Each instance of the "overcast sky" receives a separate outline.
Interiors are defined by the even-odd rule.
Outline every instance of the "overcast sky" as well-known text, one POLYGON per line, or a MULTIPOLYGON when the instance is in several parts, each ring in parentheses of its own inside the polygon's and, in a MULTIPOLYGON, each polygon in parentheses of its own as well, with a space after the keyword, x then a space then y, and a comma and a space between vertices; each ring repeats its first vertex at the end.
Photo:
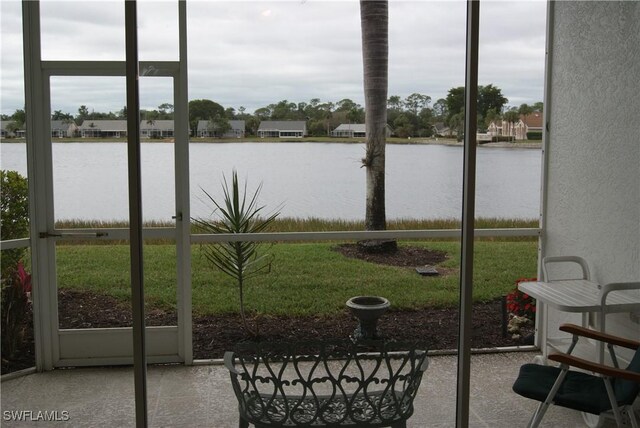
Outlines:
MULTIPOLYGON (((354 0, 334 1, 191 1, 187 3, 189 99, 208 98, 228 107, 244 106, 249 111, 286 99, 292 102, 307 102, 313 98, 335 102, 347 97, 363 105, 361 41, 358 2, 354 0)), ((465 20, 466 6, 464 1, 417 1, 389 0, 389 94, 404 97, 416 92, 431 96, 433 101, 445 97, 449 88, 464 85, 465 20)), ((543 91, 546 2, 540 1, 481 1, 480 60, 479 83, 497 85, 512 105, 542 101, 543 91)), ((50 0, 41 3, 43 60, 124 60, 124 2, 86 1, 65 2, 50 0)), ((21 4, 15 0, 0 0, 1 50, 1 113, 10 114, 24 105, 21 4)), ((53 77, 52 82, 52 109, 76 114, 80 104, 96 111, 118 111, 125 103, 125 78, 69 78, 53 77)), ((177 6, 175 2, 138 2, 140 60, 178 60, 177 6)), ((173 103, 171 80, 150 77, 141 79, 141 108, 155 108, 165 102, 173 103)))

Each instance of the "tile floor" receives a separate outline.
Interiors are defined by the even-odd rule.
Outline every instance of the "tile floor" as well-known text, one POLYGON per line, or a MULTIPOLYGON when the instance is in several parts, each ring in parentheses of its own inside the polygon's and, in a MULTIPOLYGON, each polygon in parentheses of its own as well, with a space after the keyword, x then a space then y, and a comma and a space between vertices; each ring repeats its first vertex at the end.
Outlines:
MULTIPOLYGON (((2 420, 0 426, 8 427, 134 427, 134 391, 131 367, 116 368, 89 368, 62 370, 30 375, 2 382, 1 387, 2 420), (31 410, 35 419, 38 411, 58 411, 59 420, 68 415, 68 420, 55 422, 31 421, 8 421, 8 411, 31 410)), ((153 427, 199 427, 229 428, 238 426, 237 405, 226 369, 220 365, 200 366, 149 366, 148 371, 148 405, 149 425, 153 427)), ((532 361, 535 353, 500 353, 475 355, 471 359, 471 383, 470 427, 524 427, 535 408, 535 403, 513 393, 511 387, 521 364, 532 361)), ((415 413, 408 423, 409 427, 451 427, 455 425, 455 415, 457 358, 453 356, 432 356, 415 401, 415 413)), ((579 413, 552 407, 545 417, 542 426, 567 428, 584 426, 579 413)))

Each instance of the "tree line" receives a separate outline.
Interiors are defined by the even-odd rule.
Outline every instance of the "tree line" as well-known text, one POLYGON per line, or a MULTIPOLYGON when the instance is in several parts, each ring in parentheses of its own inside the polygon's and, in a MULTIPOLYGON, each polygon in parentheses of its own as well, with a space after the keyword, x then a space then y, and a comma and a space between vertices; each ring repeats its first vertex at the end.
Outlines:
MULTIPOLYGON (((303 120, 307 122, 307 129, 310 136, 326 136, 339 125, 345 123, 365 123, 365 108, 347 97, 338 101, 323 101, 319 98, 313 98, 306 102, 296 102, 284 100, 258 108, 252 114, 244 107, 225 107, 214 101, 207 99, 198 99, 189 101, 189 120, 192 133, 196 133, 198 121, 207 120, 212 128, 223 134, 231 128, 229 120, 244 120, 247 133, 254 136, 261 121, 270 120, 303 120)), ((387 100, 387 122, 396 137, 431 137, 434 133, 434 125, 439 124, 449 128, 451 133, 462 135, 464 119, 464 86, 450 88, 446 97, 438 99, 432 105, 432 99, 429 95, 414 93, 404 98, 398 95, 389 96, 387 100)), ((508 100, 497 86, 490 84, 478 87, 478 110, 477 123, 479 132, 485 132, 491 122, 497 120, 517 122, 521 115, 526 115, 536 111, 542 111, 542 101, 532 105, 508 106, 508 100)), ((52 120, 60 120, 74 123, 79 126, 86 120, 126 120, 127 111, 126 106, 115 112, 98 112, 91 110, 85 105, 81 105, 75 115, 61 110, 55 110, 51 116, 52 120)), ((145 120, 151 123, 156 120, 173 120, 174 106, 169 103, 163 103, 155 109, 142 109, 140 113, 141 120, 145 120)), ((18 109, 11 115, 1 115, 2 121, 12 121, 6 128, 10 132, 23 128, 26 117, 24 109, 18 109)))

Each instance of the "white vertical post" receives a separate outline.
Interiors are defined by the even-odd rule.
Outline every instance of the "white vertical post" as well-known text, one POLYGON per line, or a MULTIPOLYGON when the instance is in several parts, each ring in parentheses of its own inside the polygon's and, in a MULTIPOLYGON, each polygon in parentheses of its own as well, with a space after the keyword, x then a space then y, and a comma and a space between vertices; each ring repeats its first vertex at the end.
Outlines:
MULTIPOLYGON (((551 97, 552 49, 553 44, 554 22, 554 12, 555 2, 552 0, 547 3, 545 68, 544 81, 542 157, 541 168, 540 215, 539 220, 540 236, 538 240, 538 278, 543 278, 543 272, 542 261, 546 254, 546 239, 548 180, 548 170, 550 138, 549 132, 551 97)), ((536 316, 535 324, 536 330, 535 341, 535 345, 541 348, 543 354, 546 358, 547 352, 546 346, 547 330, 547 319, 549 315, 544 304, 540 304, 536 316)))
POLYGON ((139 75, 137 29, 137 5, 135 0, 127 0, 125 4, 126 87, 127 97, 127 134, 129 185, 130 254, 133 326, 133 347, 136 427, 142 428, 147 426, 146 356, 144 305, 144 281, 143 258, 141 179, 139 99, 139 75))
POLYGON ((175 215, 176 219, 177 274, 178 286, 177 294, 178 316, 178 352, 185 364, 192 364, 193 360, 192 341, 192 313, 191 274, 190 207, 189 162, 189 139, 190 131, 189 126, 188 101, 187 56, 187 30, 186 1, 180 0, 178 4, 179 54, 179 69, 177 77, 174 81, 174 105, 175 173, 176 205, 175 215))
POLYGON ((475 197, 477 110, 479 16, 479 0, 467 0, 467 14, 465 100, 463 192, 462 215, 460 294, 458 348, 457 402, 456 403, 456 428, 468 427, 469 417, 471 326, 473 279, 475 197))
POLYGON ((27 165, 29 187, 29 204, 31 255, 31 265, 34 287, 32 295, 33 300, 34 334, 36 366, 39 371, 52 369, 56 358, 53 346, 56 342, 57 318, 52 319, 52 308, 57 304, 55 290, 51 285, 55 274, 55 267, 54 244, 51 240, 39 238, 40 233, 46 233, 49 228, 53 228, 53 202, 51 196, 52 183, 51 158, 51 139, 46 130, 50 128, 48 111, 49 107, 45 105, 44 90, 45 86, 41 63, 40 9, 38 1, 29 1, 22 4, 23 18, 23 44, 25 91, 27 165))

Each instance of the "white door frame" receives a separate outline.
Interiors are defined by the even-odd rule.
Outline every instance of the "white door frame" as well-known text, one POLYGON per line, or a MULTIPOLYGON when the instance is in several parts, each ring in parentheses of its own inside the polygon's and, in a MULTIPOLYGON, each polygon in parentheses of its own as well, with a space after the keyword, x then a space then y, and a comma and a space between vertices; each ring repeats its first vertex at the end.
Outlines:
MULTIPOLYGON (((59 330, 58 318, 55 249, 56 241, 81 237, 87 239, 128 239, 128 233, 122 229, 56 230, 54 225, 53 176, 50 122, 50 79, 54 76, 126 76, 126 61, 41 61, 39 2, 23 2, 23 32, 25 51, 25 104, 27 115, 27 166, 29 178, 32 262, 33 281, 34 331, 36 351, 36 367, 40 370, 49 370, 55 367, 67 366, 129 364, 133 362, 132 328, 59 330), (97 238, 96 232, 109 234, 105 237, 97 238)), ((175 158, 175 229, 146 230, 145 236, 158 236, 176 240, 177 254, 177 298, 178 326, 147 327, 148 362, 180 362, 191 364, 193 360, 191 314, 189 171, 189 137, 186 48, 186 2, 179 2, 179 61, 140 62, 140 76, 171 77, 173 82, 175 158)))

